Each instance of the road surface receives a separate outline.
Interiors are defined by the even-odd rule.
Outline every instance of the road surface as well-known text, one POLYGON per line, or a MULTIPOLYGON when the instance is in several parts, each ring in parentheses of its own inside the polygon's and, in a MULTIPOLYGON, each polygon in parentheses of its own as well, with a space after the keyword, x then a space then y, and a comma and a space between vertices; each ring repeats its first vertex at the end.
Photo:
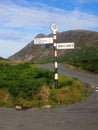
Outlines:
MULTIPOLYGON (((85 82, 89 83, 91 85, 95 85, 95 88, 93 94, 85 101, 73 105, 65 106, 59 108, 51 109, 29 109, 24 111, 22 110, 18 111, 14 109, 10 108, 0 108, 0 130, 98 130, 98 90, 97 85, 98 87, 98 81, 97 83, 98 77, 95 76, 97 75, 93 75, 88 73, 82 73, 83 74, 83 78, 81 74, 78 75, 78 73, 74 74, 72 70, 63 68, 64 66, 61 65, 61 68, 60 67, 59 70, 61 69, 63 73, 65 74, 65 70, 67 71, 68 75, 76 76, 78 79, 78 76, 80 80, 84 80, 86 78, 85 82), (72 73, 69 74, 69 72, 72 72, 72 73), (85 75, 87 74, 87 76, 85 75), (91 78, 91 82, 90 80, 91 78)), ((51 66, 50 64, 49 66, 51 66)))
MULTIPOLYGON (((80 71, 73 68, 69 68, 68 66, 62 64, 58 64, 58 72, 64 75, 66 75, 80 80, 92 86, 98 86, 98 75, 97 75, 87 72, 80 71)), ((48 69, 52 71, 54 71, 54 65, 52 64, 43 64, 38 66, 39 68, 48 69)))

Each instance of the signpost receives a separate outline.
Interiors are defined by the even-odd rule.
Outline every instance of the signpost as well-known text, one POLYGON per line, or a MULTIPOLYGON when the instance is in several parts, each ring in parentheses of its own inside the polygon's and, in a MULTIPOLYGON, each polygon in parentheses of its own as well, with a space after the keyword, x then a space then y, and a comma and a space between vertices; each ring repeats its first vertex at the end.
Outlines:
POLYGON ((54 77, 55 87, 57 90, 58 86, 58 69, 57 56, 57 37, 56 33, 58 29, 58 25, 57 24, 53 24, 51 25, 51 29, 53 32, 53 40, 54 54, 54 77))
POLYGON ((54 52, 54 75, 55 87, 57 90, 58 86, 58 69, 57 56, 58 58, 57 54, 57 50, 60 49, 74 49, 74 42, 64 43, 57 43, 57 35, 56 34, 58 29, 58 25, 57 24, 53 24, 51 25, 51 29, 53 32, 53 37, 38 38, 36 38, 34 39, 34 43, 35 45, 46 44, 53 44, 54 52))

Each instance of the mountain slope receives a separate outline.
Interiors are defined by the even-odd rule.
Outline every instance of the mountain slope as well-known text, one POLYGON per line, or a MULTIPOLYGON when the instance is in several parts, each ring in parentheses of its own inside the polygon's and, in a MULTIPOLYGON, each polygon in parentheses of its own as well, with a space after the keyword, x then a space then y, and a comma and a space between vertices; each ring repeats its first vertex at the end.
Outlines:
MULTIPOLYGON (((80 49, 84 50, 87 47, 95 47, 95 49, 98 44, 98 32, 83 30, 72 30, 68 31, 59 33, 57 33, 57 41, 58 43, 67 42, 75 42, 75 49, 73 50, 82 50, 80 49)), ((25 47, 21 50, 15 54, 9 57, 10 60, 36 60, 49 59, 53 57, 53 48, 52 44, 50 45, 51 44, 43 45, 34 45, 34 41, 30 41, 32 42, 30 43, 25 47)), ((58 50, 58 56, 64 55, 66 53, 71 51, 69 50, 58 50)), ((40 37, 48 37, 52 36, 52 34, 45 36, 47 35, 41 34, 39 34, 35 37, 39 38, 38 37, 42 38, 40 37)))

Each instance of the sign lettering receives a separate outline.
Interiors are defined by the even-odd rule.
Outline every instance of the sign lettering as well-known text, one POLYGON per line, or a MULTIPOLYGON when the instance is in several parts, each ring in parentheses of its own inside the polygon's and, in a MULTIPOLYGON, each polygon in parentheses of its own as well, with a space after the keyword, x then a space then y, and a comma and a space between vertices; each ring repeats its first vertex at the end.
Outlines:
POLYGON ((74 43, 72 42, 70 43, 57 43, 57 49, 74 49, 74 43))
POLYGON ((49 37, 45 38, 35 38, 34 40, 34 44, 52 44, 53 42, 53 38, 52 37, 49 37))

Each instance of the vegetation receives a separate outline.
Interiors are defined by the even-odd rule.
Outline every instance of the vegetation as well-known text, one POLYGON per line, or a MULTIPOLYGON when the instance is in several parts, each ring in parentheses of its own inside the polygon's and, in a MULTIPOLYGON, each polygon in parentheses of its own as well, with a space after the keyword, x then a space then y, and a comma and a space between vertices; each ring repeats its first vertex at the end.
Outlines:
POLYGON ((96 47, 91 46, 93 47, 85 47, 84 49, 76 50, 71 51, 61 57, 59 57, 59 62, 64 62, 68 64, 70 64, 74 66, 78 67, 91 72, 98 74, 98 43, 96 47))
POLYGON ((31 62, 14 64, 7 62, 0 63, 0 106, 3 107, 13 107, 16 105, 20 105, 24 108, 38 107, 42 107, 41 108, 46 105, 49 104, 53 107, 57 107, 58 105, 69 104, 70 104, 83 100, 90 95, 91 91, 91 88, 84 84, 80 82, 75 79, 70 79, 72 78, 61 76, 60 74, 59 79, 59 89, 54 89, 54 84, 53 73, 47 70, 44 70, 36 68, 34 64, 30 63, 31 62))

